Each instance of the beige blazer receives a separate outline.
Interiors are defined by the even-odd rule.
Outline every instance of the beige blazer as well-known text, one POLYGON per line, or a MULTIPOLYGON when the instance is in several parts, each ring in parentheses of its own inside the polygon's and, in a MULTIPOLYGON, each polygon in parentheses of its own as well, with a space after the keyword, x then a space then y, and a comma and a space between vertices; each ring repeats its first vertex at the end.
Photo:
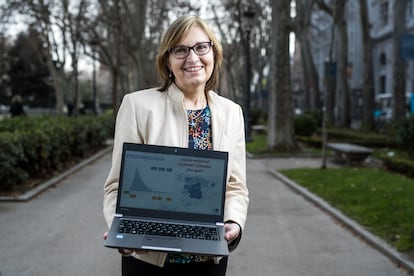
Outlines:
MULTIPOLYGON (((112 157, 112 166, 104 186, 104 194, 103 211, 108 227, 111 225, 115 212, 117 197, 121 155, 123 142, 128 142, 182 147, 188 147, 188 127, 187 116, 183 101, 183 94, 173 83, 166 92, 160 92, 155 88, 135 92, 125 95, 123 99, 117 115, 116 121, 113 152, 112 157)), ((214 150, 229 151, 229 160, 224 217, 225 221, 233 221, 237 223, 244 229, 249 201, 246 183, 246 161, 244 123, 242 111, 239 105, 209 90, 208 95, 208 104, 211 111, 213 146, 214 150)), ((163 267, 166 258, 166 253, 152 251, 146 254, 134 255, 137 259, 163 267)))

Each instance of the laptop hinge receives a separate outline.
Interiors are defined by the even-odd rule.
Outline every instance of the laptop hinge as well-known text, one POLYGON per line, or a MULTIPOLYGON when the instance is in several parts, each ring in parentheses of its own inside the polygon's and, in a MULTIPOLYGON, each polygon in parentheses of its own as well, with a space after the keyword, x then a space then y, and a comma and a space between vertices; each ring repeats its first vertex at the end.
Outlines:
POLYGON ((222 222, 216 222, 216 225, 219 226, 224 226, 224 223, 222 222))
POLYGON ((123 217, 123 215, 121 214, 116 214, 113 216, 118 217, 123 217))

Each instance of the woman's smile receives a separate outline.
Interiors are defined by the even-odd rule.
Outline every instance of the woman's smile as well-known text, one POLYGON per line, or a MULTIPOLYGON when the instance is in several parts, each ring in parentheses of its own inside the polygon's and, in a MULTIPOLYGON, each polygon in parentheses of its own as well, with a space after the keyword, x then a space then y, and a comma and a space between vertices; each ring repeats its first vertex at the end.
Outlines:
POLYGON ((190 67, 185 67, 184 70, 188 72, 198 72, 204 68, 204 66, 192 66, 190 67))

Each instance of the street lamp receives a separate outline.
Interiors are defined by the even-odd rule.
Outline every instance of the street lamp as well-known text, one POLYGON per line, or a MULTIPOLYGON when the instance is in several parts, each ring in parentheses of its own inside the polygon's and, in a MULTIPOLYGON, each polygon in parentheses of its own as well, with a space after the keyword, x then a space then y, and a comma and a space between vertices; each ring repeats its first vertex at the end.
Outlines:
POLYGON ((97 115, 98 113, 98 100, 97 96, 96 77, 96 66, 97 54, 99 43, 98 39, 97 38, 93 38, 91 41, 92 59, 93 70, 92 75, 92 93, 93 109, 94 115, 97 115))
POLYGON ((244 105, 245 109, 244 113, 245 119, 245 130, 246 142, 252 142, 251 133, 251 89, 250 91, 251 85, 251 69, 250 46, 250 37, 251 31, 254 25, 254 21, 255 13, 251 6, 249 4, 245 10, 244 9, 243 15, 245 35, 245 39, 244 48, 246 60, 246 82, 245 95, 244 99, 245 99, 244 105))

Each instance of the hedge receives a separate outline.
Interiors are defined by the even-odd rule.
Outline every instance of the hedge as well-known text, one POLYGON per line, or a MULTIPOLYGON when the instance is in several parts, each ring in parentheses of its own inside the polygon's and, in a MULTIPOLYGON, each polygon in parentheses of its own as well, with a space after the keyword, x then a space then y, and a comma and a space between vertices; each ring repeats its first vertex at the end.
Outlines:
POLYGON ((398 144, 399 148, 406 151, 408 155, 411 160, 414 160, 414 115, 411 115, 411 116, 404 118, 397 123, 397 130, 398 144))
POLYGON ((400 158, 394 157, 381 157, 381 161, 382 160, 385 167, 391 171, 399 173, 405 175, 409 177, 414 178, 414 161, 407 159, 400 158))
MULTIPOLYGON (((354 143, 360 145, 369 147, 378 148, 387 147, 392 148, 397 146, 395 137, 387 135, 369 132, 364 132, 355 130, 339 128, 328 128, 327 131, 328 140, 331 142, 341 142, 354 143)), ((318 136, 322 137, 322 129, 317 129, 318 136)))
POLYGON ((308 113, 303 113, 305 114, 296 115, 294 120, 294 124, 295 134, 299 136, 302 136, 309 137, 313 135, 317 129, 317 121, 314 116, 308 113))
POLYGON ((0 190, 9 190, 16 185, 22 184, 29 179, 47 176, 64 167, 66 163, 77 158, 85 157, 88 152, 96 150, 102 147, 107 139, 113 137, 113 133, 114 121, 112 115, 101 115, 99 116, 78 116, 74 117, 58 116, 39 116, 15 118, 8 118, 0 121, 0 184, 0 190))

